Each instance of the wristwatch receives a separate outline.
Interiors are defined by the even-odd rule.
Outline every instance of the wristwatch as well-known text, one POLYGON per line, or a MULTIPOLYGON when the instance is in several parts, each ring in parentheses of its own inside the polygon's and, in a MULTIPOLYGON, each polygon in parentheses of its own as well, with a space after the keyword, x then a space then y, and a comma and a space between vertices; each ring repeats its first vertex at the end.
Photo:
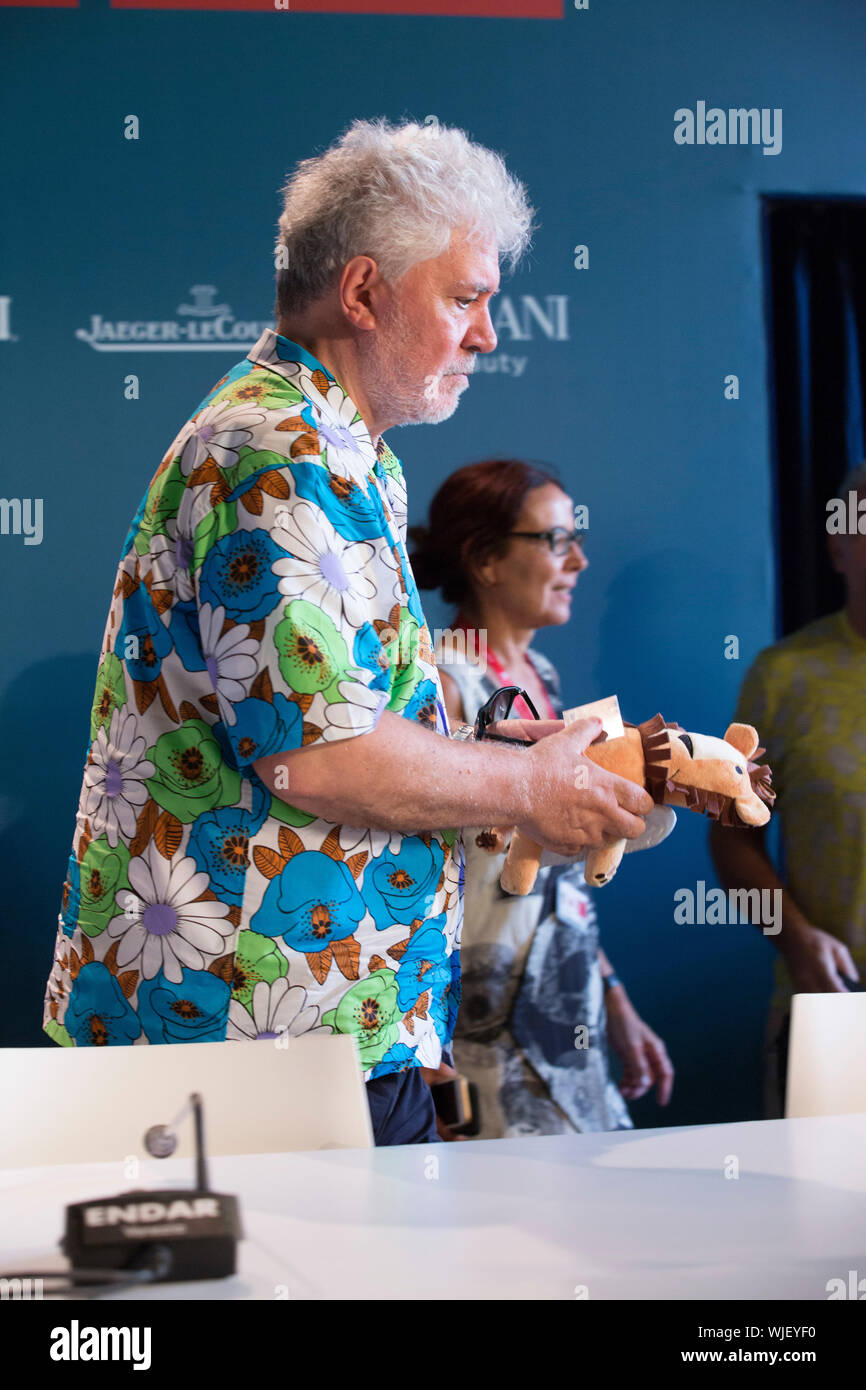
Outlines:
POLYGON ((450 734, 451 738, 457 740, 473 740, 475 735, 475 730, 473 725, 466 723, 458 723, 451 727, 450 734))
POLYGON ((610 973, 602 977, 604 989, 605 993, 617 986, 622 986, 622 981, 612 970, 610 973))

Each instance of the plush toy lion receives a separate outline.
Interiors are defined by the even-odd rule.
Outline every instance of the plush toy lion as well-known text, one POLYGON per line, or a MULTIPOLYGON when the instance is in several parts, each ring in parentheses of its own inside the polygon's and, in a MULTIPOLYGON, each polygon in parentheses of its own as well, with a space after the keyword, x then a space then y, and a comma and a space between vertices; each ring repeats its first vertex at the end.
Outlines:
MULTIPOLYGON (((640 725, 624 724, 624 737, 609 738, 603 733, 585 751, 585 756, 610 771, 647 788, 657 806, 647 818, 646 833, 632 841, 620 840, 586 854, 584 881, 593 886, 604 886, 614 877, 624 852, 656 845, 669 834, 677 818, 669 807, 679 806, 704 813, 728 826, 743 827, 766 825, 775 796, 770 768, 757 762, 765 750, 758 747, 758 735, 753 726, 735 723, 728 726, 724 739, 685 731, 677 723, 666 723, 660 714, 640 725)), ((533 889, 543 848, 515 830, 500 878, 504 891, 522 896, 533 889)), ((477 837, 478 844, 492 852, 505 848, 504 832, 493 829, 477 837)))

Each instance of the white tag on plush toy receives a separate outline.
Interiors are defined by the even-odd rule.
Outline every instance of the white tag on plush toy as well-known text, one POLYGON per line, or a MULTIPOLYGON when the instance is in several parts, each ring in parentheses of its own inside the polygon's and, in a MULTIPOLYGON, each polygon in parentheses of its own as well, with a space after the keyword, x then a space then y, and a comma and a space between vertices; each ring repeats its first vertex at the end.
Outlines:
POLYGON ((613 695, 586 704, 563 711, 563 719, 566 725, 578 719, 595 716, 601 719, 603 731, 607 734, 608 738, 620 738, 624 736, 624 727, 621 715, 617 696, 613 695))

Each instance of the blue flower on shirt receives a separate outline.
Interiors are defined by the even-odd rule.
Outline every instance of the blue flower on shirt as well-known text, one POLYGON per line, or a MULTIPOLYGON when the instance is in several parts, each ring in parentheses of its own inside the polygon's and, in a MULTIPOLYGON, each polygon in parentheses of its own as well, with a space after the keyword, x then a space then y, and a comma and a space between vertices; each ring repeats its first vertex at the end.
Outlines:
POLYGON ((270 937, 282 936, 288 946, 300 952, 315 953, 327 949, 332 942, 352 935, 367 911, 365 903, 346 864, 318 851, 302 851, 293 856, 278 875, 270 881, 261 905, 249 923, 253 930, 270 937))
POLYGON ((370 1080, 384 1075, 405 1070, 415 1064, 415 1050, 402 1043, 395 1043, 385 1054, 380 1063, 370 1072, 370 1080))
POLYGON ((303 714, 297 702, 277 692, 272 701, 250 696, 235 705, 236 722, 232 729, 230 740, 225 724, 221 721, 213 727, 213 733, 232 766, 242 767, 271 754, 301 748, 303 739, 303 714))
POLYGON ((397 923, 409 926, 414 919, 426 917, 434 900, 444 861, 444 852, 441 844, 434 839, 429 846, 420 836, 404 837, 396 855, 388 849, 371 861, 365 872, 364 887, 368 906, 374 917, 377 929, 382 930, 397 923))
POLYGON ((437 689, 433 679, 425 678, 419 682, 405 708, 404 716, 435 729, 437 725, 437 689))
POLYGON ((421 994, 429 989, 433 998, 451 981, 451 966, 442 929, 447 915, 443 913, 431 919, 413 934, 401 958, 396 980, 398 988, 398 1006, 404 1011, 414 1006, 421 994))
POLYGON ((144 585, 140 584, 124 601, 123 615, 114 646, 116 655, 123 661, 128 672, 135 681, 152 682, 159 677, 163 660, 172 650, 172 639, 152 603, 144 585))
POLYGON ((202 652, 198 616, 198 609, 195 600, 176 602, 172 607, 168 631, 184 670, 193 672, 206 670, 206 663, 202 652))
POLYGON ((426 621, 421 601, 411 568, 406 561, 404 551, 401 558, 404 580, 406 585, 408 609, 420 626, 423 626, 426 621))
POLYGON ((211 889, 224 901, 239 905, 242 901, 245 882, 250 863, 249 842, 260 830, 267 816, 270 804, 270 795, 264 785, 258 781, 253 784, 253 806, 249 812, 235 807, 224 807, 199 815, 192 826, 187 852, 195 861, 197 868, 209 875, 211 889))
POLYGON ((370 622, 365 622, 356 635, 353 650, 353 659, 356 666, 371 670, 375 673, 374 678, 369 684, 370 689, 389 690, 391 681, 391 668, 389 660, 379 636, 370 622))
POLYGON ((131 523, 121 551, 121 563, 128 553, 138 533, 147 508, 149 497, 149 488, 145 493, 140 503, 136 513, 131 523))
POLYGON ((152 979, 142 981, 138 993, 139 1016, 150 1043, 221 1041, 225 1038, 231 990, 229 984, 217 975, 207 970, 194 970, 183 967, 181 984, 169 982, 161 970, 152 979))
POLYGON ((297 494, 320 507, 339 535, 349 540, 375 540, 382 535, 382 518, 368 496, 354 480, 332 474, 328 469, 309 462, 299 462, 292 467, 292 482, 297 494))
POLYGON ((75 980, 63 1021, 64 1026, 78 1046, 101 1045, 125 1045, 134 1042, 141 1033, 141 1024, 115 977, 102 962, 91 962, 82 966, 75 980))
POLYGON ((275 544, 265 529, 258 529, 234 531, 216 542, 210 550, 202 567, 200 579, 200 603, 210 602, 213 608, 224 607, 227 617, 236 622, 254 622, 270 613, 281 599, 277 578, 270 567, 274 561, 285 556, 283 550, 275 544))

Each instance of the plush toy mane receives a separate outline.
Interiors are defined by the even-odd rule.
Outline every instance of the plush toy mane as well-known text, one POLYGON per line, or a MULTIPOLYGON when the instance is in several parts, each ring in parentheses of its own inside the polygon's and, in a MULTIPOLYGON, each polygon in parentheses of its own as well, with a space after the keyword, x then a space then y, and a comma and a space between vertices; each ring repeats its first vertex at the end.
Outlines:
MULTIPOLYGON (((647 789, 657 804, 663 804, 666 795, 676 792, 684 795, 688 808, 701 812, 727 826, 748 828, 736 809, 734 797, 718 792, 710 791, 672 780, 667 775, 667 768, 672 759, 671 732, 686 732, 680 724, 667 722, 658 714, 651 719, 635 726, 640 733, 646 765, 647 789)), ((770 768, 757 762, 766 750, 759 746, 747 766, 753 791, 765 804, 772 806, 777 796, 771 785, 770 768)))

